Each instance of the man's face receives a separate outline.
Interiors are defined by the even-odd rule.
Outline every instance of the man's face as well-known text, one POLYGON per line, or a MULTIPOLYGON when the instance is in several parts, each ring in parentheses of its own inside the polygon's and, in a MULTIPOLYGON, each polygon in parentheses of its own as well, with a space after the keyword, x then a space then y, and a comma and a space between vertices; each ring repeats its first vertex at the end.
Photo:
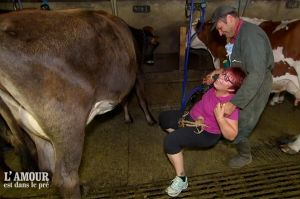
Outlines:
POLYGON ((232 38, 234 35, 234 30, 235 32, 234 28, 233 17, 229 15, 228 15, 224 18, 222 18, 217 21, 216 28, 219 33, 220 36, 224 35, 227 38, 232 38))

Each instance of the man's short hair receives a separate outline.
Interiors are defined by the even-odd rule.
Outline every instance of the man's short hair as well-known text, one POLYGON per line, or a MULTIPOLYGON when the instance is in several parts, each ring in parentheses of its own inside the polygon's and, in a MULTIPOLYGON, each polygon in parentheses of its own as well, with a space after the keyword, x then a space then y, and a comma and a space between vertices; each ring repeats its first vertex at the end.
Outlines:
POLYGON ((211 20, 211 21, 213 24, 212 28, 211 29, 211 30, 215 29, 217 23, 219 19, 224 18, 228 15, 231 15, 235 17, 238 17, 238 12, 237 14, 236 8, 233 7, 228 5, 223 5, 216 8, 216 9, 212 15, 211 20))

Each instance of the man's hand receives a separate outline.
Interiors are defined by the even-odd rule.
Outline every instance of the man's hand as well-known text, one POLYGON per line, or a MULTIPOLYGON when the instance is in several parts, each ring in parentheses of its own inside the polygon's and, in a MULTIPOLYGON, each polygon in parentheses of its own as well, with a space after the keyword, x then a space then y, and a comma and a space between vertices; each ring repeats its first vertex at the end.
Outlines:
POLYGON ((225 115, 231 115, 232 113, 236 108, 236 106, 230 102, 225 103, 223 106, 224 106, 224 110, 226 111, 224 111, 225 115))

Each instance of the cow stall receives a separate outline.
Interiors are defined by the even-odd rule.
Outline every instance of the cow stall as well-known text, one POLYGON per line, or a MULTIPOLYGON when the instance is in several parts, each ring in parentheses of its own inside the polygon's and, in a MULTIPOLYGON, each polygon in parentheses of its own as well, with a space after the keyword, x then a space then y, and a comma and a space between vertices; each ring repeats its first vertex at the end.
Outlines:
MULTIPOLYGON (((165 134, 157 124, 151 126, 146 123, 143 113, 139 108, 137 98, 133 95, 129 104, 129 108, 134 122, 130 124, 125 124, 122 108, 118 107, 112 111, 95 117, 85 128, 84 143, 79 173, 82 198, 169 198, 164 191, 170 180, 175 175, 163 151, 163 142, 165 134)), ((278 148, 278 138, 291 136, 299 134, 299 119, 300 113, 299 108, 293 106, 293 98, 290 94, 283 103, 273 107, 267 106, 257 127, 250 138, 254 158, 253 163, 242 169, 238 170, 229 169, 226 164, 228 159, 237 153, 230 143, 223 140, 212 149, 200 151, 185 149, 185 160, 186 170, 189 177, 190 185, 187 191, 181 193, 180 197, 191 198, 282 198, 288 197, 297 199, 300 195, 299 189, 300 177, 299 155, 292 156, 284 153, 278 148)), ((173 52, 167 54, 157 53, 167 46, 164 42, 162 47, 158 47, 154 59, 154 65, 143 64, 142 68, 144 72, 145 91, 151 112, 156 120, 161 111, 180 107, 183 73, 179 60, 179 53, 173 52)), ((32 182, 29 176, 22 181, 17 178, 13 181, 0 182, 0 198, 60 198, 59 189, 53 186, 48 178, 38 181, 32 182)), ((199 52, 195 51, 191 53, 187 87, 191 89, 200 84, 203 75, 214 67, 206 51, 199 52)), ((3 151, 4 161, 15 171, 21 171, 20 159, 13 150, 3 151)), ((176 25, 176 51, 179 51, 180 27, 176 25)), ((50 4, 51 8, 55 9, 58 4, 50 4)), ((3 176, 7 179, 11 176, 3 176)))

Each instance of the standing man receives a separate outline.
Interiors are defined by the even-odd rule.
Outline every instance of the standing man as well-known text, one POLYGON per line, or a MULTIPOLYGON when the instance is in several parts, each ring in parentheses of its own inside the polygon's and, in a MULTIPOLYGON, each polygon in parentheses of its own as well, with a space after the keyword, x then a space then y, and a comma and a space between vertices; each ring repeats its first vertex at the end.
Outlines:
POLYGON ((248 137, 255 127, 268 101, 272 86, 272 76, 271 71, 274 64, 274 59, 272 50, 269 39, 263 30, 255 24, 252 24, 242 20, 238 15, 235 8, 225 5, 224 5, 217 8, 212 15, 213 28, 218 31, 220 36, 225 36, 228 42, 225 47, 227 52, 229 64, 240 63, 247 76, 241 87, 231 101, 225 104, 225 113, 230 115, 236 107, 241 109, 238 128, 238 134, 236 138, 233 142, 236 146, 238 154, 229 161, 229 166, 232 168, 240 168, 252 162, 251 148, 249 142, 248 137))

